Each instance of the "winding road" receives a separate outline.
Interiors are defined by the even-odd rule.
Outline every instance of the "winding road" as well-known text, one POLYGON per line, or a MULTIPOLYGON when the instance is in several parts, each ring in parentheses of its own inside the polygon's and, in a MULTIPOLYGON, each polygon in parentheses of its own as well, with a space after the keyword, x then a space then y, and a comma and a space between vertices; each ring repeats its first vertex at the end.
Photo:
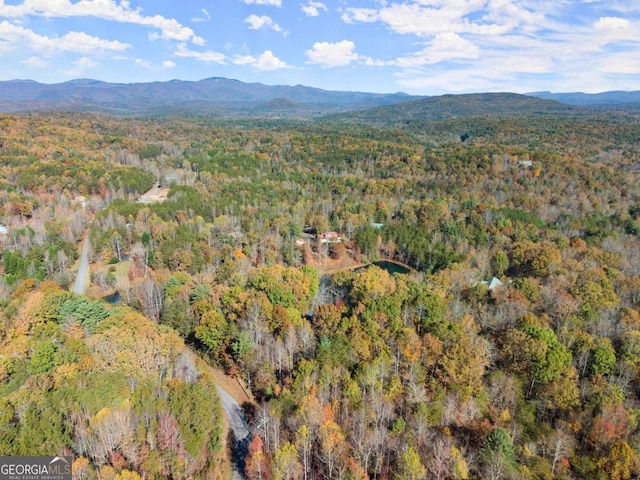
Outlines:
POLYGON ((244 458, 247 452, 247 448, 250 441, 250 431, 242 410, 238 403, 228 392, 218 385, 217 388, 221 401, 222 407, 228 419, 229 423, 234 435, 233 458, 233 473, 232 480, 245 480, 244 472, 244 458))
MULTIPOLYGON (((250 431, 242 410, 240 405, 228 392, 218 385, 217 388, 221 401, 222 407, 228 419, 233 435, 234 440, 232 461, 233 463, 233 473, 232 480, 245 480, 244 469, 244 460, 250 440, 250 431)), ((90 243, 88 235, 85 235, 79 265, 75 282, 73 288, 73 292, 77 294, 84 294, 86 286, 89 269, 89 261, 90 243)))
POLYGON ((89 267, 89 258, 90 244, 88 235, 85 235, 83 242, 83 246, 81 254, 79 266, 75 282, 73 288, 73 292, 77 294, 84 294, 86 286, 89 267))

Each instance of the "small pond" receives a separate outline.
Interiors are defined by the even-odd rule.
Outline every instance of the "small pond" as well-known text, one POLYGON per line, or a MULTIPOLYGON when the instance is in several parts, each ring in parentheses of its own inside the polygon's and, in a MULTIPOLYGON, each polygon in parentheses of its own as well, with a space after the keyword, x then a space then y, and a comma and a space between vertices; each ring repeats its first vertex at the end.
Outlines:
POLYGON ((399 273, 403 274, 410 273, 411 270, 401 265, 394 262, 388 261, 377 261, 372 264, 386 271, 390 274, 399 273))
POLYGON ((121 296, 120 296, 119 292, 116 291, 116 292, 107 296, 103 297, 103 300, 111 304, 120 304, 121 300, 121 296))

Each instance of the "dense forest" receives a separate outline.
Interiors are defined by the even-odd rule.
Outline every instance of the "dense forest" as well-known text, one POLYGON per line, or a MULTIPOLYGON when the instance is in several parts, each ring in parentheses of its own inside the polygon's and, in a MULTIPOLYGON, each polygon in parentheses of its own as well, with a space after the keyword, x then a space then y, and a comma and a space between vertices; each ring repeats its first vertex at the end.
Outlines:
POLYGON ((630 479, 640 475, 640 188, 640 122, 631 114, 551 108, 504 96, 484 114, 446 98, 446 111, 429 116, 412 113, 415 104, 314 121, 169 118, 124 119, 83 113, 30 113, 0 116, 0 215, 2 254, 0 289, 0 454, 73 454, 75 478, 229 478, 231 466, 224 423, 212 371, 218 368, 245 384, 255 401, 243 404, 252 435, 238 464, 248 479, 630 479), (69 292, 85 235, 91 243, 91 278, 85 296, 69 292), (141 195, 149 190, 163 193, 151 201, 141 195), (405 273, 389 273, 390 263, 405 273))

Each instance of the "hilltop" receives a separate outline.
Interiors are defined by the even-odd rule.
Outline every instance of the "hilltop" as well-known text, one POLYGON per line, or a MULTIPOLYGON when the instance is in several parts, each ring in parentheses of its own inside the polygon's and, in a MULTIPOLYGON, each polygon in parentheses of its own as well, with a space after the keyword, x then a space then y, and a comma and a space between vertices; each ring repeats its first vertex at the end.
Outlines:
POLYGON ((556 101, 540 99, 524 95, 512 93, 480 93, 476 94, 448 95, 416 99, 399 104, 382 106, 355 112, 344 113, 327 116, 323 120, 382 126, 406 126, 417 121, 437 121, 461 118, 494 117, 509 117, 537 115, 550 115, 584 114, 587 110, 574 106, 566 105, 556 101))

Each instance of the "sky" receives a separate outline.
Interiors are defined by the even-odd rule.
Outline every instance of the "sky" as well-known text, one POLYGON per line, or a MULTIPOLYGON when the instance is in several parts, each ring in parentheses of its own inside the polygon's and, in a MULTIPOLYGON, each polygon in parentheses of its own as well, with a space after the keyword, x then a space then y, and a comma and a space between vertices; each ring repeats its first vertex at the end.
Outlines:
POLYGON ((505 91, 524 93, 539 91, 592 93, 611 90, 640 90, 640 0, 163 0, 0 0, 0 80, 30 79, 45 83, 58 83, 77 78, 90 78, 109 82, 132 83, 177 79, 196 81, 213 76, 274 85, 306 85, 325 89, 389 93, 400 91, 420 95, 505 91))

